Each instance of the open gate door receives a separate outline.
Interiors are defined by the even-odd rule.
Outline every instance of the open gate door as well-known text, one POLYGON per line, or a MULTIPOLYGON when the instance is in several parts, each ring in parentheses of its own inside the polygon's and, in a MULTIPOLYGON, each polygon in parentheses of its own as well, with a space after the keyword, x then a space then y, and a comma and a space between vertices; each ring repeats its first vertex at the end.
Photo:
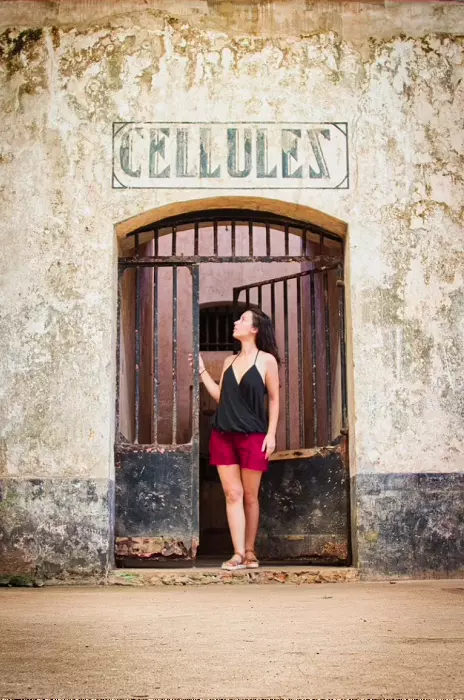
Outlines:
POLYGON ((199 529, 198 504, 199 406, 199 269, 197 264, 171 263, 154 263, 151 258, 135 257, 120 264, 119 275, 117 354, 119 367, 117 389, 117 418, 115 456, 115 558, 119 565, 140 566, 146 563, 194 559, 198 545, 199 529), (193 380, 186 356, 190 351, 194 356, 193 380))
POLYGON ((346 375, 344 286, 341 263, 323 267, 308 269, 293 275, 257 282, 234 288, 234 303, 245 301, 247 306, 256 305, 269 315, 273 322, 279 347, 282 352, 280 417, 277 438, 277 452, 272 456, 269 471, 263 478, 261 496, 261 519, 257 548, 262 560, 334 564, 350 564, 348 442, 346 410, 346 375))

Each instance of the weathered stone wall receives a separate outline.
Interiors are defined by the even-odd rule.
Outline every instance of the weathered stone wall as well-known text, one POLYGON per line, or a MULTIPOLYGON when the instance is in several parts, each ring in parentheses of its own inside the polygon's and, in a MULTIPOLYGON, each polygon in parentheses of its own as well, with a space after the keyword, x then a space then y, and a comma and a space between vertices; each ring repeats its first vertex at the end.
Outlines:
MULTIPOLYGON (((463 8, 453 5, 278 2, 126 2, 112 3, 0 2, 0 167, 2 214, 1 240, 0 415, 0 549, 7 570, 90 570, 105 567, 110 558, 114 381, 116 222, 165 203, 202 198, 199 190, 117 190, 111 188, 112 121, 348 121, 351 183, 348 190, 280 190, 279 199, 310 206, 347 222, 349 229, 347 251, 350 342, 350 426, 355 554, 366 575, 434 575, 458 572, 462 559, 463 415, 463 133, 463 8)), ((276 197, 265 189, 255 195, 276 197)))

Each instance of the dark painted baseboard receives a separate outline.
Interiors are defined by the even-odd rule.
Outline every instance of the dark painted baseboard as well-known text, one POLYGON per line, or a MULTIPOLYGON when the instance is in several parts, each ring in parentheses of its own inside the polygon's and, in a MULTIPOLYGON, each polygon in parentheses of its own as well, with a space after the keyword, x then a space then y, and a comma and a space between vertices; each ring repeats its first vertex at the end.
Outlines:
POLYGON ((64 572, 79 575, 101 574, 111 566, 113 555, 113 525, 112 521, 114 484, 107 479, 21 479, 7 478, 0 480, 0 574, 25 574, 45 577, 59 575, 64 572))
POLYGON ((444 474, 427 473, 423 474, 362 474, 352 478, 352 486, 356 511, 355 516, 358 566, 364 578, 390 577, 432 578, 464 575, 464 474, 458 473, 444 474))
MULTIPOLYGON (((464 576, 464 474, 369 474, 359 475, 351 479, 355 508, 357 564, 364 579, 401 577, 428 578, 464 576)), ((72 480, 56 479, 26 479, 5 478, 0 480, 0 574, 23 574, 51 577, 63 573, 81 575, 101 574, 111 567, 113 559, 113 513, 114 483, 105 479, 72 480)))

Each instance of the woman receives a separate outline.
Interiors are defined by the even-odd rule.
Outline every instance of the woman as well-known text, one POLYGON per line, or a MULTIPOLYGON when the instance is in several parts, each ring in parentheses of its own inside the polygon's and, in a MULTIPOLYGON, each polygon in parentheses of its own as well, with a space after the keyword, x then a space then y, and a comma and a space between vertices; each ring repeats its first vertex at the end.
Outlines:
MULTIPOLYGON (((225 359, 219 386, 211 377, 205 367, 201 356, 199 363, 200 376, 208 392, 219 404, 213 420, 213 428, 210 441, 210 464, 217 466, 225 496, 228 522, 234 548, 234 555, 221 565, 223 569, 232 570, 258 567, 259 563, 254 551, 259 519, 259 507, 258 494, 262 473, 268 470, 268 459, 275 449, 279 406, 279 357, 272 323, 268 316, 258 309, 246 310, 234 325, 233 337, 241 343, 241 352, 225 359), (265 407, 265 397, 266 391, 268 395, 269 415, 265 407)), ((189 363, 193 365, 192 355, 189 363)))

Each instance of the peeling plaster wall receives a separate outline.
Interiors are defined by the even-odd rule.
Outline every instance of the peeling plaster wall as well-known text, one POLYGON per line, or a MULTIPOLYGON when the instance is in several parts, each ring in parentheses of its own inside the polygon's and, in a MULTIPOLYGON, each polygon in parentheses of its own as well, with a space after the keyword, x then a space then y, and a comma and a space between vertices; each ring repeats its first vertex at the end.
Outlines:
MULTIPOLYGON (((0 477, 4 493, 14 488, 16 508, 1 505, 3 548, 8 551, 10 565, 24 568, 24 562, 84 570, 100 566, 111 537, 111 524, 89 509, 77 513, 67 508, 66 498, 58 509, 52 495, 43 503, 43 518, 51 517, 46 547, 34 539, 34 519, 30 519, 30 532, 21 536, 21 513, 29 512, 33 488, 18 488, 18 482, 71 480, 79 489, 90 480, 105 490, 113 478, 115 274, 114 224, 149 208, 202 196, 201 191, 111 190, 111 125, 113 121, 349 121, 351 189, 342 191, 282 190, 278 196, 345 220, 349 226, 347 261, 349 269, 350 396, 351 471, 353 476, 354 535, 357 561, 369 575, 457 572, 463 476, 463 54, 464 15, 461 7, 443 4, 118 2, 118 13, 112 3, 0 2, 0 181, 3 223, 0 231, 0 477), (52 543, 62 535, 56 520, 78 523, 89 511, 89 528, 94 528, 94 553, 79 553, 79 544, 67 555, 52 543), (427 516, 422 532, 415 527, 432 491, 448 506, 427 516), (417 553, 418 538, 438 549, 437 563, 427 571, 428 550, 417 553)), ((269 198, 275 195, 265 190, 254 193, 269 198)))

